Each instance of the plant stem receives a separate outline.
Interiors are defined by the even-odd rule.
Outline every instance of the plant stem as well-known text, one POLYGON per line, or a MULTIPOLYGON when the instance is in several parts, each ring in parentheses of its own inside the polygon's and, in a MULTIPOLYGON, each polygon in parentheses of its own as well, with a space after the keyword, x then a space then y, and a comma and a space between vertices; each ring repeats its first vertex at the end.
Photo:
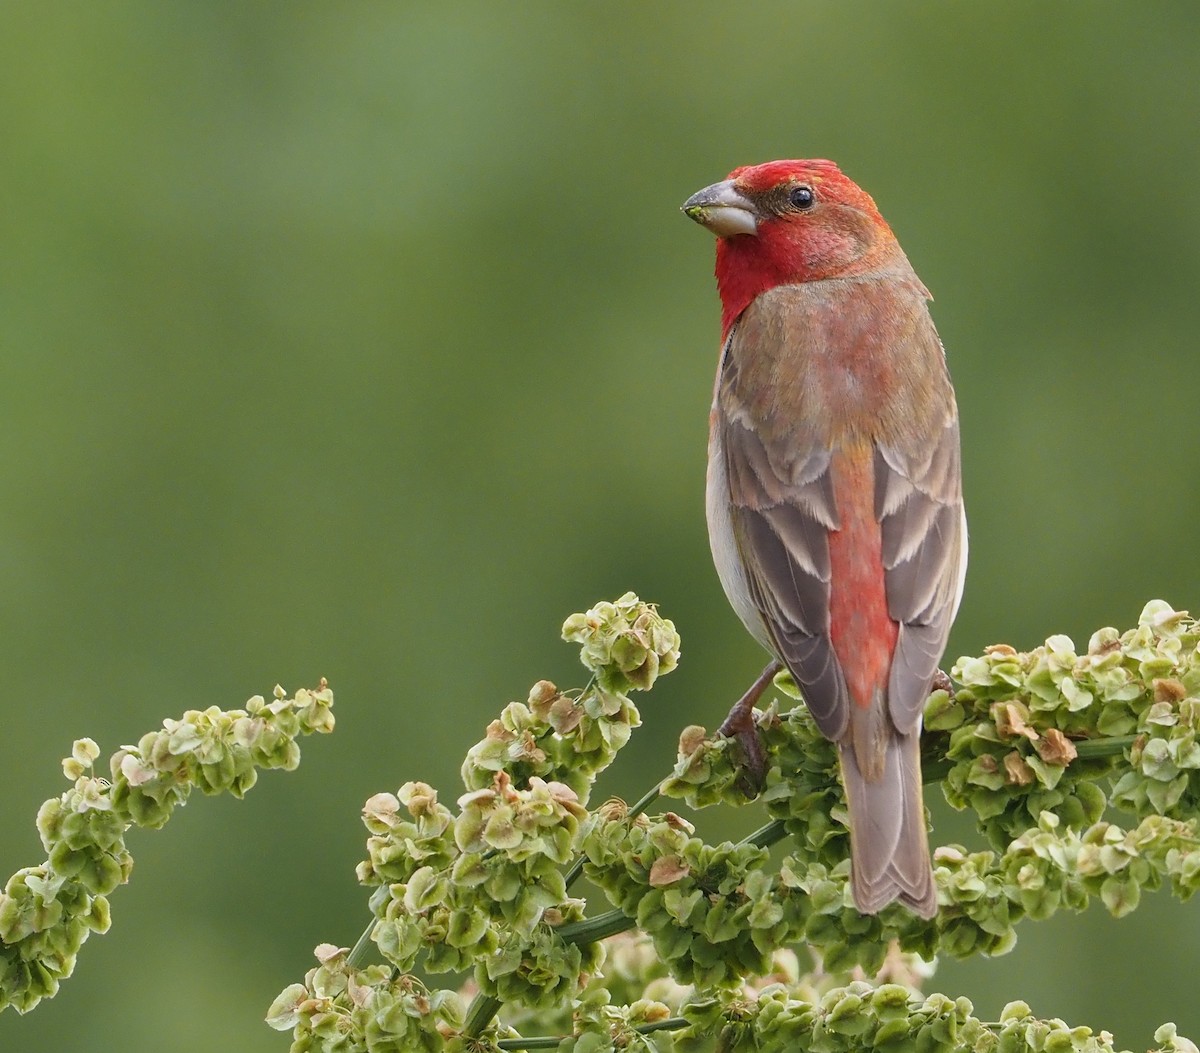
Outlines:
POLYGON ((475 996, 469 1008, 464 1025, 463 1033, 470 1037, 477 1037, 491 1022, 504 1003, 499 1000, 480 993, 475 996))
POLYGON ((758 847, 768 847, 783 839, 787 833, 785 823, 781 820, 773 820, 741 840, 738 845, 754 845, 758 847))
POLYGON ((1128 735, 1075 741, 1075 746, 1079 758, 1088 759, 1120 755, 1136 741, 1137 736, 1128 735))
POLYGON ((567 942, 577 944, 596 942, 625 931, 635 927, 637 923, 635 918, 630 917, 620 910, 613 909, 596 916, 562 926, 557 932, 567 942))
POLYGON ((662 786, 665 780, 661 780, 631 807, 627 817, 631 819, 644 813, 649 806, 655 802, 660 795, 662 786))
POLYGON ((375 920, 371 922, 360 936, 349 954, 347 960, 348 965, 352 967, 357 967, 361 962, 365 954, 367 947, 372 943, 371 936, 375 926, 375 920))
MULTIPOLYGON (((556 1049, 566 1036, 538 1036, 526 1038, 504 1039, 497 1043, 501 1050, 531 1050, 556 1049)), ((681 1017, 674 1017, 640 1026, 635 1029, 639 1034, 647 1034, 664 1030, 680 1030, 690 1025, 688 1021, 681 1017)))
POLYGON ((562 1036, 538 1036, 537 1037, 510 1039, 502 1039, 496 1044, 500 1050, 554 1050, 561 1044, 562 1036))

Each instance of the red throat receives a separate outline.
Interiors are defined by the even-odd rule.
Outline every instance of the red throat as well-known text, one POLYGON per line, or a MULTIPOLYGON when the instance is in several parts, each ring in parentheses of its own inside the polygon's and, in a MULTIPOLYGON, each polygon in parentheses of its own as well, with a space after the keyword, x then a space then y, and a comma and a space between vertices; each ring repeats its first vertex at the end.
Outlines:
POLYGON ((717 241, 715 274, 722 307, 722 343, 726 339, 733 324, 745 309, 761 294, 789 280, 791 247, 774 239, 764 243, 758 235, 742 235, 731 238, 722 238, 717 241))
POLYGON ((717 239, 715 275, 722 306, 722 341, 740 315, 758 296, 778 286, 867 274, 885 267, 899 250, 895 238, 883 220, 879 218, 872 242, 864 247, 859 233, 842 225, 814 226, 802 229, 787 227, 775 220, 767 220, 762 224, 758 235, 741 235, 717 239))

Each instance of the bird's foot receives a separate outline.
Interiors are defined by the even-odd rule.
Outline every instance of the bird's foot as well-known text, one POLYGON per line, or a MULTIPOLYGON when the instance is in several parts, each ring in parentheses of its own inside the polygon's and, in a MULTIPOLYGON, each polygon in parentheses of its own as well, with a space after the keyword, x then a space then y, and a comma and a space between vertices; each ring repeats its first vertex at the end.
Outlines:
POLYGON ((738 781, 738 786, 749 798, 757 795, 765 787, 766 771, 766 758, 759 732, 754 716, 754 707, 783 666, 777 661, 772 661, 733 707, 718 730, 719 735, 733 739, 739 744, 743 754, 742 773, 738 781))
POLYGON ((939 668, 935 673, 931 685, 930 691, 944 690, 953 697, 955 693, 954 685, 950 677, 943 671, 939 668))

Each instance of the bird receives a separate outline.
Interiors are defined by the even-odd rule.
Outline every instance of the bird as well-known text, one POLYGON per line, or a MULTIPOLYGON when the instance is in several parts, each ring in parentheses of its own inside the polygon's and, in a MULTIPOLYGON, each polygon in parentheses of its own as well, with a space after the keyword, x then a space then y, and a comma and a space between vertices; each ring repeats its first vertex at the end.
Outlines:
POLYGON ((722 725, 725 734, 753 729, 753 705, 781 665, 791 673, 820 732, 835 744, 848 808, 852 899, 861 914, 875 914, 896 900, 922 919, 935 917, 938 905, 923 804, 919 744, 922 717, 963 593, 968 547, 962 490, 958 411, 944 351, 927 306, 931 298, 872 199, 831 160, 779 160, 739 168, 688 198, 681 211, 717 236, 715 276, 722 308, 719 362, 710 417, 706 506, 712 558, 729 603, 749 632, 775 659, 722 725))

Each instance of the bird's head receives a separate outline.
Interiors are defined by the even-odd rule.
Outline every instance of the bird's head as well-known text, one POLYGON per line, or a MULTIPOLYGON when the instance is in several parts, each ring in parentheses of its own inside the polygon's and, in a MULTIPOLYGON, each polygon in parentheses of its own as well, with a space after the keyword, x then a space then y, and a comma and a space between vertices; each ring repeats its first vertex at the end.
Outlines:
POLYGON ((781 160, 733 169, 727 178, 692 195, 681 208, 686 215, 718 235, 716 275, 722 301, 725 331, 758 295, 776 286, 883 272, 903 256, 895 238, 870 197, 829 160, 781 160))

